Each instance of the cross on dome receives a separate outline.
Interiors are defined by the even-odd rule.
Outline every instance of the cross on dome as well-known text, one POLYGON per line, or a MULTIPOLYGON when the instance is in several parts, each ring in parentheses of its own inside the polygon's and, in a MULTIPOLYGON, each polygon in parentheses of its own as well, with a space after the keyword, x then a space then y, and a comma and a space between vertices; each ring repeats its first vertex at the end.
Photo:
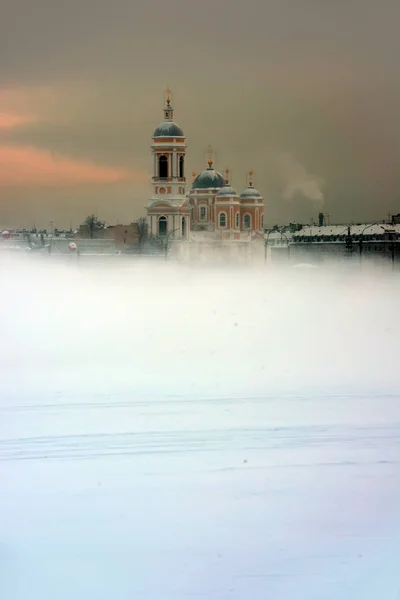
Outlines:
POLYGON ((205 152, 205 156, 207 160, 207 164, 209 169, 212 169, 214 162, 214 151, 211 145, 208 145, 208 146, 205 152))
POLYGON ((168 108, 171 104, 172 98, 172 92, 168 86, 164 93, 165 99, 165 103, 168 108))
POLYGON ((249 187, 253 187, 253 178, 254 172, 251 168, 248 173, 248 185, 249 187))

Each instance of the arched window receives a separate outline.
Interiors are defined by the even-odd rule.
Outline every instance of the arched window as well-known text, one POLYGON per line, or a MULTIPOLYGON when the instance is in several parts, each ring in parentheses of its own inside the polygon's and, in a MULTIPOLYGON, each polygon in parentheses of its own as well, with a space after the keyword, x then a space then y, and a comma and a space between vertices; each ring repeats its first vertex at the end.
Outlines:
POLYGON ((182 237, 185 237, 186 235, 186 221, 185 217, 182 217, 181 225, 182 227, 182 237))
POLYGON ((159 236, 163 236, 167 234, 167 218, 164 216, 160 216, 158 222, 158 230, 159 236))
POLYGON ((159 159, 159 177, 162 178, 168 178, 168 157, 164 155, 161 155, 159 159))
POLYGON ((222 212, 219 215, 219 227, 222 228, 226 228, 227 224, 227 218, 226 213, 222 212))
POLYGON ((184 158, 182 155, 179 160, 179 176, 180 178, 184 178, 184 158))
POLYGON ((205 205, 200 205, 199 208, 199 220, 202 221, 207 221, 207 206, 205 205))
POLYGON ((243 228, 246 229, 251 229, 251 215, 247 213, 246 213, 243 218, 243 228))
POLYGON ((237 213, 236 211, 235 220, 235 227, 238 228, 240 227, 240 215, 239 210, 237 213))

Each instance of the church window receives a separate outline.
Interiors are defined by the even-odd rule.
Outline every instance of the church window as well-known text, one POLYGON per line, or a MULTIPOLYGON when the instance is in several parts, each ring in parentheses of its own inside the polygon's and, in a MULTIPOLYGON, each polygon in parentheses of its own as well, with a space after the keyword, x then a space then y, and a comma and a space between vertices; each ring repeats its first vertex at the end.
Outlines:
POLYGON ((200 220, 203 221, 207 220, 207 207, 203 205, 201 206, 200 207, 200 220))
POLYGON ((244 229, 251 229, 251 215, 247 213, 246 213, 243 218, 243 225, 244 229))
POLYGON ((226 228, 227 224, 227 218, 226 213, 223 212, 219 214, 219 227, 222 228, 226 228))
POLYGON ((167 233, 167 219, 165 216, 161 216, 159 219, 158 226, 159 226, 159 230, 158 232, 160 236, 166 235, 167 233))
POLYGON ((164 155, 161 155, 159 159, 159 177, 162 178, 168 178, 168 157, 164 155))
POLYGON ((182 155, 179 160, 179 176, 180 178, 184 178, 184 158, 182 155))
POLYGON ((235 227, 238 228, 239 228, 240 224, 240 213, 238 212, 236 212, 235 219, 235 227))

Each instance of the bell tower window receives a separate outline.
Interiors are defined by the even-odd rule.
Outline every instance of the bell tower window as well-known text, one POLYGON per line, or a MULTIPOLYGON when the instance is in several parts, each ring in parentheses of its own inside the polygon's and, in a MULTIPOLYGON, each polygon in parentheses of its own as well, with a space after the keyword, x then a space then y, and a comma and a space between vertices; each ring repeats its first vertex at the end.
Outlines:
POLYGON ((164 179, 168 178, 168 157, 164 155, 161 155, 159 159, 159 177, 163 179, 164 179))
POLYGON ((182 155, 179 159, 179 176, 180 178, 184 178, 184 158, 182 155))

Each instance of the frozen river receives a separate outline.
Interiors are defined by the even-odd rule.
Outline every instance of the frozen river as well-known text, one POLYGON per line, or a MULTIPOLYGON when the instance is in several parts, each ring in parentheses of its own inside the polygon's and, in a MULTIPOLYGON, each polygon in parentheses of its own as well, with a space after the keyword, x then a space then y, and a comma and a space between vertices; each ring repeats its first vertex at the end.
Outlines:
POLYGON ((4 600, 132 600, 182 600, 186 598, 250 600, 398 600, 400 596, 399 556, 400 552, 400 404, 395 361, 398 363, 397 282, 352 281, 337 277, 288 280, 284 278, 261 280, 254 273, 226 275, 163 271, 155 278, 143 271, 127 281, 126 275, 53 273, 45 269, 35 275, 21 268, 7 274, 10 295, 2 296, 2 328, 6 333, 1 352, 0 449, 0 598, 4 600), (31 294, 29 303, 25 292, 27 277, 31 294))

